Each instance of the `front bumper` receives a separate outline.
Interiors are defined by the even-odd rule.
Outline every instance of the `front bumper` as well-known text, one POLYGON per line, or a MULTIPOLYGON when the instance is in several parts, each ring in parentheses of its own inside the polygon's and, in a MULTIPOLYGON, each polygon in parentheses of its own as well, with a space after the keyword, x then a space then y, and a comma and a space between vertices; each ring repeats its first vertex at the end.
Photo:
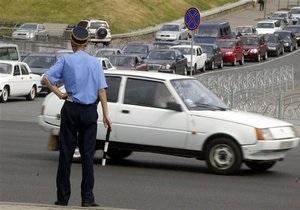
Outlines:
POLYGON ((273 160, 279 160, 284 158, 288 150, 289 150, 298 146, 299 144, 300 138, 290 138, 292 139, 276 140, 267 140, 257 141, 257 143, 253 145, 246 145, 242 146, 243 156, 244 154, 244 160, 262 160, 266 161, 273 160))

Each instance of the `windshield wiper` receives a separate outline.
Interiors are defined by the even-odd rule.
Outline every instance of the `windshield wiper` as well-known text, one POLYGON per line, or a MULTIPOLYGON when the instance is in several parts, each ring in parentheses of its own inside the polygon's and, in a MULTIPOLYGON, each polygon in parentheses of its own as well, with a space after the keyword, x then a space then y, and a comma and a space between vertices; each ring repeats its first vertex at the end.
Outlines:
POLYGON ((228 109, 226 108, 215 105, 209 104, 197 103, 192 104, 196 106, 189 107, 192 109, 203 108, 211 109, 210 110, 214 111, 216 110, 225 111, 228 109))

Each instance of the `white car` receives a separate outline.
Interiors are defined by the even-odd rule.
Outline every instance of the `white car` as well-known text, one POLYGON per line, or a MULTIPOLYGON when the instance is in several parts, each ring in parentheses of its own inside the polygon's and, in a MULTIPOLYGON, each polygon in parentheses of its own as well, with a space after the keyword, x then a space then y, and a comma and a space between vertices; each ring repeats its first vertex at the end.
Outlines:
POLYGON ((184 23, 169 23, 162 25, 162 26, 156 34, 155 36, 155 40, 158 41, 169 41, 182 40, 186 40, 190 38, 189 30, 186 27, 184 23))
POLYGON ((108 58, 98 58, 100 62, 102 65, 103 70, 117 70, 116 67, 113 66, 113 65, 108 58))
POLYGON ((257 34, 273 34, 274 32, 283 30, 283 27, 280 20, 275 20, 269 19, 267 20, 263 20, 258 22, 256 28, 257 34))
POLYGON ((41 76, 34 74, 32 74, 30 68, 26 63, 17 61, 0 61, 0 102, 6 102, 9 96, 25 96, 27 100, 34 100, 37 93, 41 91, 41 76))
POLYGON ((83 20, 81 20, 77 25, 85 28, 88 30, 90 38, 90 41, 96 43, 102 43, 106 46, 110 44, 112 38, 111 33, 111 31, 108 22, 103 20, 99 20, 91 19, 93 20, 87 19, 83 20))
POLYGON ((17 39, 27 39, 34 40, 39 36, 48 37, 48 32, 46 29, 44 24, 40 23, 23 23, 18 29, 12 33, 12 38, 17 39))
POLYGON ((290 10, 290 11, 292 18, 293 23, 295 23, 300 20, 300 6, 296 6, 298 7, 292 7, 290 10))
MULTIPOLYGON (((108 86, 107 93, 109 110, 112 121, 112 131, 107 155, 113 159, 122 159, 127 157, 134 151, 159 153, 184 157, 195 158, 206 161, 208 166, 216 174, 231 174, 239 170, 243 162, 253 170, 266 170, 270 168, 279 160, 283 160, 288 150, 297 147, 299 143, 299 139, 296 135, 293 125, 287 122, 252 113, 230 110, 226 105, 195 78, 181 75, 138 71, 105 71, 108 86)), ((53 94, 49 94, 45 99, 42 106, 42 114, 39 118, 39 125, 53 137, 57 137, 60 129, 60 111, 64 101, 53 94)), ((98 110, 100 116, 98 120, 97 149, 103 149, 104 141, 106 132, 102 120, 102 110, 100 104, 98 110)))
POLYGON ((205 71, 205 63, 207 59, 207 57, 206 53, 203 53, 201 46, 197 45, 194 45, 192 51, 191 45, 178 45, 170 47, 170 49, 178 49, 187 59, 187 64, 189 72, 191 69, 191 65, 193 68, 192 74, 196 73, 196 71, 205 71), (192 52, 193 50, 193 54, 192 52), (192 65, 191 63, 192 61, 192 65))

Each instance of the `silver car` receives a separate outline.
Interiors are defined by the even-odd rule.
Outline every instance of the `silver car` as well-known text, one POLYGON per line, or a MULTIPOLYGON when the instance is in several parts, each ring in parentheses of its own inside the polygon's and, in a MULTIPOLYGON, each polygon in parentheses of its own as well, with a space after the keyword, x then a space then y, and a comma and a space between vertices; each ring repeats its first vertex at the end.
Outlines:
POLYGON ((168 41, 183 40, 187 40, 190 38, 189 31, 186 27, 184 23, 169 23, 163 25, 156 34, 155 37, 156 41, 168 41))
POLYGON ((19 39, 23 39, 36 40, 38 36, 48 37, 48 33, 44 25, 45 24, 37 23, 24 23, 15 31, 13 32, 12 37, 12 38, 19 39))

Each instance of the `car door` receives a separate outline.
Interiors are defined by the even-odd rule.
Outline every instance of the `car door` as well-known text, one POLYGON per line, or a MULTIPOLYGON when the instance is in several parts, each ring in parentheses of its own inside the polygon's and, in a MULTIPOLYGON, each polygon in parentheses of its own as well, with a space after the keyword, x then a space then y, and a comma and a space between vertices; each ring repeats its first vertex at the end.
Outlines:
POLYGON ((198 58, 198 62, 197 64, 198 68, 202 69, 204 67, 205 63, 207 57, 205 53, 204 54, 202 50, 199 46, 199 48, 196 48, 196 53, 198 58))
POLYGON ((22 94, 23 84, 22 82, 23 78, 21 73, 20 66, 17 64, 13 66, 13 74, 12 78, 9 83, 10 87, 10 96, 17 96, 21 94, 22 94))
POLYGON ((179 74, 184 74, 184 70, 187 64, 186 58, 185 57, 179 50, 175 50, 175 61, 176 73, 179 74))
POLYGON ((223 55, 219 47, 216 46, 214 49, 214 52, 215 62, 219 64, 223 59, 223 55))
POLYGON ((155 81, 138 78, 132 78, 128 77, 126 81, 123 102, 116 111, 116 118, 114 121, 114 130, 116 133, 116 140, 120 142, 133 144, 153 146, 179 148, 185 148, 187 137, 187 114, 184 112, 179 112, 172 110, 166 108, 166 103, 169 102, 175 101, 174 97, 172 96, 164 82, 160 81, 155 81))
POLYGON ((26 65, 22 64, 20 64, 20 66, 22 77, 22 94, 26 95, 27 94, 29 93, 31 89, 34 82, 33 81, 33 76, 30 74, 29 73, 28 67, 26 65))

